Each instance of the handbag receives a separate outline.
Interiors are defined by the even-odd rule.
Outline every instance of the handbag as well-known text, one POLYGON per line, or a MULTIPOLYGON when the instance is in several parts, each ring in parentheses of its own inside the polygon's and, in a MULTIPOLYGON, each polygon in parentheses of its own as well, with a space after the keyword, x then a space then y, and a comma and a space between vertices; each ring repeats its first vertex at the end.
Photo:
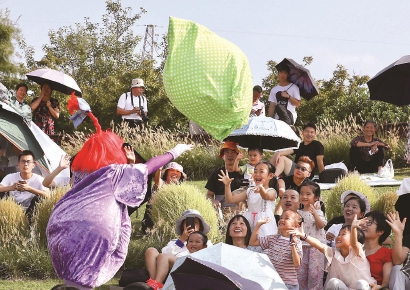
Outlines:
POLYGON ((319 175, 319 182, 322 183, 336 183, 338 179, 340 179, 347 175, 347 171, 341 168, 329 168, 331 169, 326 169, 322 171, 319 175))
POLYGON ((394 176, 394 169, 393 164, 391 159, 388 159, 384 167, 381 168, 378 172, 378 176, 382 178, 393 178, 394 176))

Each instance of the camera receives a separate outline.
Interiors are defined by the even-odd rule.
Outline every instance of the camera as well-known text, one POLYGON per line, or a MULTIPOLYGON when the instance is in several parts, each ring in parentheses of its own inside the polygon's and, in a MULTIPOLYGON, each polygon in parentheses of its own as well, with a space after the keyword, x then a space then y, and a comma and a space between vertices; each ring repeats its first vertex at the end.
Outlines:
POLYGON ((141 105, 139 108, 141 113, 142 114, 140 114, 143 121, 145 122, 149 120, 149 118, 146 114, 143 107, 141 105))

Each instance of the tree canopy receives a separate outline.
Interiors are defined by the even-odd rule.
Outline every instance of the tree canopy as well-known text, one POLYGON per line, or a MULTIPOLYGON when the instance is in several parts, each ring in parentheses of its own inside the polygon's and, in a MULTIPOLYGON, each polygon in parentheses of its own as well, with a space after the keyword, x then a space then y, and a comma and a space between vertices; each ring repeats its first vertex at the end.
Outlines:
MULTIPOLYGON (((362 76, 356 75, 351 76, 343 65, 338 64, 335 69, 332 77, 328 80, 316 80, 319 90, 319 94, 309 101, 302 99, 301 106, 297 109, 298 117, 296 125, 301 125, 308 122, 320 123, 324 120, 330 120, 343 121, 350 117, 354 118, 356 122, 360 123, 365 120, 371 119, 383 123, 392 123, 407 122, 409 114, 409 107, 405 106, 401 107, 383 102, 370 100, 369 91, 366 84, 369 79, 367 75, 362 76)), ((267 67, 269 72, 268 76, 263 79, 262 84, 264 91, 265 104, 269 106, 268 101, 270 90, 278 84, 278 73, 275 67, 276 61, 268 60, 267 67)), ((307 66, 313 62, 313 58, 309 56, 303 59, 304 66, 307 66)))

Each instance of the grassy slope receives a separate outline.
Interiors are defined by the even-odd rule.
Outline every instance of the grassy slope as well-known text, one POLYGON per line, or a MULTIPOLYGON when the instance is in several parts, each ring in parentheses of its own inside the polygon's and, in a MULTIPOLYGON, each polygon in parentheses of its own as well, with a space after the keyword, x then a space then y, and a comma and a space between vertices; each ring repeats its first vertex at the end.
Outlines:
MULTIPOLYGON (((61 284, 61 280, 18 280, 10 281, 0 280, 0 290, 21 290, 36 289, 43 290, 50 289, 57 284, 61 284)), ((142 206, 139 210, 138 217, 134 213, 132 216, 132 221, 134 230, 133 233, 133 237, 136 238, 140 235, 138 230, 145 211, 145 206, 142 206)), ((410 168, 406 168, 402 169, 395 169, 395 179, 400 180, 405 178, 410 177, 410 168)), ((396 187, 375 187, 377 193, 381 194, 385 192, 393 192, 397 190, 398 186, 396 187)), ((191 181, 188 183, 195 185, 202 190, 206 195, 206 190, 204 187, 207 181, 191 181)), ((114 278, 107 283, 107 284, 96 289, 106 290, 110 289, 108 285, 118 284, 118 278, 114 278)), ((326 190, 322 193, 326 194, 326 190)))

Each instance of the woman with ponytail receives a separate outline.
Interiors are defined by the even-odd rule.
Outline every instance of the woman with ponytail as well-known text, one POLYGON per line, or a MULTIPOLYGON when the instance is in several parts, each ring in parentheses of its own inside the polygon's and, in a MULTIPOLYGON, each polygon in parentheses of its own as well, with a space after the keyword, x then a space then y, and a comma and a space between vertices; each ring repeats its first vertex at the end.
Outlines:
POLYGON ((127 160, 133 157, 133 150, 129 147, 122 147, 124 141, 112 131, 102 131, 97 118, 92 114, 89 105, 83 100, 72 95, 68 103, 69 112, 77 111, 71 118, 76 127, 88 115, 93 122, 97 131, 84 144, 76 156, 72 166, 74 180, 73 188, 65 194, 55 206, 50 218, 47 228, 47 233, 48 246, 54 268, 58 276, 63 279, 65 284, 82 289, 91 289, 107 282, 114 276, 123 263, 127 254, 131 231, 131 225, 126 206, 134 207, 139 206, 144 199, 147 189, 147 177, 159 168, 176 158, 187 150, 193 149, 191 145, 179 144, 174 148, 162 155, 151 158, 144 164, 127 164, 127 160))

